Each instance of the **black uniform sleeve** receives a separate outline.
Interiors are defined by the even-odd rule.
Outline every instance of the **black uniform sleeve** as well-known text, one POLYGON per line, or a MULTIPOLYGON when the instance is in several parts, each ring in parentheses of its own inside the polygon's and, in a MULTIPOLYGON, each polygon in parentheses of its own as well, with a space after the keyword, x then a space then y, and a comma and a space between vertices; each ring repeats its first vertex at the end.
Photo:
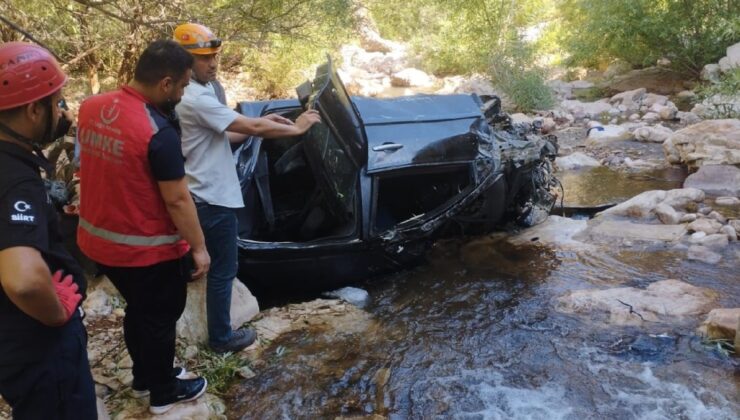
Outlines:
POLYGON ((174 128, 167 126, 154 135, 149 143, 148 154, 149 162, 154 178, 159 181, 167 181, 179 179, 185 177, 184 160, 181 147, 181 140, 174 128))
POLYGON ((0 250, 20 246, 33 247, 45 253, 49 247, 49 236, 47 226, 48 222, 46 209, 48 197, 42 182, 38 180, 23 181, 9 189, 0 199, 0 250))

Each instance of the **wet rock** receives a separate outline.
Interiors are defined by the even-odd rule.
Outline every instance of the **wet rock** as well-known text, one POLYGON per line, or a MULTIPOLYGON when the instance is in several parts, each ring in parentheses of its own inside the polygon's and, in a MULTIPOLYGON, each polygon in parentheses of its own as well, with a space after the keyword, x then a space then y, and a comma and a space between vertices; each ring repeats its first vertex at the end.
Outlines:
POLYGON ((740 220, 736 219, 728 221, 728 226, 731 226, 736 232, 740 232, 740 220))
POLYGON ((237 372, 239 376, 245 379, 250 379, 255 377, 256 373, 248 366, 244 366, 239 369, 238 370, 237 372))
POLYGON ((434 85, 435 79, 426 73, 420 70, 412 68, 407 68, 405 69, 393 74, 390 78, 391 86, 400 87, 429 87, 434 85))
POLYGON ((588 144, 595 146, 602 145, 612 141, 627 140, 632 138, 632 134, 628 130, 623 127, 615 125, 608 125, 601 127, 596 127, 588 132, 588 144))
POLYGON ((722 233, 712 234, 699 239, 697 242, 698 245, 714 250, 722 249, 728 245, 728 239, 727 235, 722 233))
POLYGON ((713 211, 712 207, 702 205, 697 209, 698 214, 703 215, 705 216, 709 214, 713 211))
POLYGON ((690 237, 690 242, 696 244, 698 244, 701 240, 707 236, 706 232, 698 231, 693 233, 692 233, 690 237))
POLYGON ((666 204, 678 210, 684 210, 689 203, 699 202, 703 201, 705 196, 703 191, 692 188, 686 188, 667 191, 660 190, 646 191, 618 205, 604 211, 597 215, 621 216, 646 219, 651 218, 654 213, 654 209, 661 203, 666 204))
MULTIPOLYGON (((177 331, 178 337, 191 344, 204 344, 208 341, 206 307, 206 281, 189 282, 187 302, 185 310, 177 324, 177 331)), ((232 328, 236 329, 256 316, 259 312, 259 307, 256 299, 244 284, 235 278, 232 285, 231 318, 232 328)))
POLYGON ((688 213, 681 216, 681 217, 679 221, 681 223, 690 223, 696 220, 697 220, 697 215, 693 213, 688 213))
POLYGON ((722 224, 712 219, 702 218, 690 223, 686 228, 691 232, 703 232, 709 235, 718 233, 722 225, 722 224))
POLYGON ((678 111, 676 114, 676 118, 678 118, 682 124, 687 125, 692 125, 700 122, 703 120, 699 116, 692 112, 688 112, 678 111))
POLYGON ((693 245, 689 247, 687 255, 688 259, 703 262, 709 264, 717 264, 721 259, 721 255, 712 251, 708 248, 703 246, 697 245, 693 245))
POLYGON ((568 170, 575 169, 583 167, 590 167, 601 166, 599 161, 583 153, 579 152, 575 152, 567 156, 561 157, 557 157, 555 161, 557 166, 561 170, 568 170))
POLYGON ((719 198, 715 199, 715 204, 722 206, 735 206, 740 205, 740 198, 734 197, 717 197, 719 198))
POLYGON ((562 312, 586 315, 590 317, 597 317, 610 324, 623 325, 642 325, 646 322, 670 322, 682 317, 699 315, 708 312, 717 300, 717 294, 711 290, 694 286, 678 280, 663 280, 651 284, 645 289, 627 287, 602 290, 581 290, 573 291, 557 299, 556 309, 562 312))
POLYGON ((604 221, 595 221, 589 228, 587 232, 593 242, 608 241, 613 242, 613 238, 653 242, 673 242, 678 240, 686 233, 686 229, 684 225, 674 225, 654 224, 634 223, 629 221, 613 220, 606 220, 604 221))
POLYGON ((740 197, 740 169, 734 166, 728 165, 706 165, 701 167, 698 171, 687 178, 684 183, 685 187, 697 188, 714 195, 740 197))
POLYGON ((721 233, 727 236, 727 239, 731 242, 737 241, 738 240, 737 231, 733 226, 727 225, 723 226, 720 230, 720 234, 721 233))
POLYGON ((740 320, 740 308, 720 308, 711 310, 705 320, 697 330, 701 335, 710 339, 719 339, 734 340, 737 334, 737 327, 740 320))
POLYGON ((367 304, 369 300, 369 296, 368 292, 362 289, 354 287, 346 287, 325 293, 326 296, 336 298, 359 307, 363 307, 367 304))
POLYGON ((680 162, 696 167, 707 165, 735 165, 740 164, 740 120, 732 119, 704 121, 677 131, 662 144, 667 156, 669 148, 676 148, 680 157, 680 162))
POLYGON ((666 204, 661 203, 656 207, 654 211, 659 220, 664 224, 670 225, 674 225, 679 223, 681 216, 674 208, 666 204))
POLYGON ((713 219, 717 221, 722 224, 728 223, 727 222, 727 220, 723 215, 716 211, 713 211, 708 214, 708 217, 713 219))
POLYGON ((639 141, 644 141, 648 142, 661 143, 665 141, 673 132, 670 128, 665 127, 661 125, 657 125, 657 126, 637 128, 634 132, 635 139, 639 141))

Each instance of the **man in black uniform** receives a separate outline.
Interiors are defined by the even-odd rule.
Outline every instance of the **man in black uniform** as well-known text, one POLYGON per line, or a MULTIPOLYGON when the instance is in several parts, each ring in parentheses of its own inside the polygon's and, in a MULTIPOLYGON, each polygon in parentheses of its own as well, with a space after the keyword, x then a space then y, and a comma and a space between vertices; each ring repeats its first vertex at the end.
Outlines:
POLYGON ((40 175, 40 168, 49 176, 54 170, 40 152, 40 147, 56 138, 61 112, 58 106, 66 76, 48 51, 32 44, 17 42, 0 44, 0 393, 12 408, 14 419, 97 419, 96 401, 86 348, 87 336, 81 318, 79 307, 85 288, 85 281, 80 267, 64 248, 59 232, 57 216, 40 175))

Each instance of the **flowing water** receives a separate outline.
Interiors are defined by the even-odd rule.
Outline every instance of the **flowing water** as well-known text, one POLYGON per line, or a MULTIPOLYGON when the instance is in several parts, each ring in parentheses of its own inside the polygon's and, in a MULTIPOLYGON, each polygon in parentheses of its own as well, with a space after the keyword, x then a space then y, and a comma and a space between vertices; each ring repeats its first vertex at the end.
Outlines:
MULTIPOLYGON (((718 266, 686 261, 684 253, 660 246, 616 249, 593 247, 580 250, 533 244, 517 248, 496 236, 439 242, 430 252, 428 265, 362 285, 370 294, 367 317, 359 317, 353 326, 341 329, 314 328, 278 337, 267 352, 283 349, 253 378, 239 384, 230 396, 231 416, 238 418, 328 418, 362 416, 369 418, 511 419, 735 419, 740 417, 740 378, 737 361, 702 343, 694 331, 701 317, 635 327, 606 326, 594 320, 562 314, 554 310, 553 300, 571 290, 627 286, 644 287, 655 281, 673 278, 716 290, 721 296, 718 307, 740 307, 737 246, 729 248, 718 266)), ((601 199, 612 199, 607 193, 601 199)))

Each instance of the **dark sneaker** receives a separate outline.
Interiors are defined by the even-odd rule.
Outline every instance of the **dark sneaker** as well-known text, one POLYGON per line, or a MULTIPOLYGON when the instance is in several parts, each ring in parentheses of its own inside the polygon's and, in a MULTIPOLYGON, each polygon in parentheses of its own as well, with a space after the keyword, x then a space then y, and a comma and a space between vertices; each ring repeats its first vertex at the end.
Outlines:
MULTIPOLYGON (((150 394, 149 388, 147 384, 143 383, 143 381, 137 381, 135 377, 132 383, 132 396, 135 398, 143 398, 149 396, 150 394)), ((187 379, 188 373, 184 367, 174 367, 172 370, 172 376, 181 379, 187 379)))
POLYGON ((175 404, 192 401, 200 397, 205 393, 207 386, 207 379, 200 377, 192 379, 175 379, 175 385, 172 391, 160 394, 153 392, 150 396, 150 405, 149 412, 156 415, 165 413, 172 408, 175 404))
POLYGON ((256 340, 257 336, 256 331, 251 328, 243 328, 233 332, 232 338, 225 344, 216 346, 212 345, 210 346, 213 351, 220 354, 231 352, 238 352, 251 345, 256 340))

